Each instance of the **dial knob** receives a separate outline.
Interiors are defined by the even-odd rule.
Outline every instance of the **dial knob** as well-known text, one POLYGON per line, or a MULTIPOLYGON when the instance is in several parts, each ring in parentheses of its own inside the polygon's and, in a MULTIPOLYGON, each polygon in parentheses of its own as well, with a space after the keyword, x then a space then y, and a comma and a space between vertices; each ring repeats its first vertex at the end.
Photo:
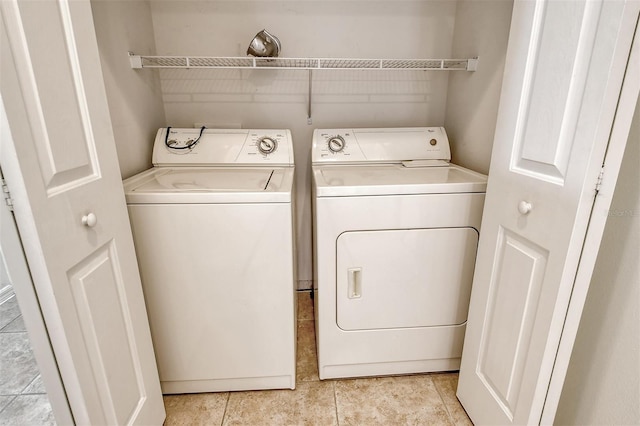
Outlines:
POLYGON ((338 135, 336 136, 330 137, 327 142, 329 150, 335 153, 336 153, 340 152, 344 150, 346 144, 344 139, 342 136, 338 135))
POLYGON ((274 139, 270 137, 263 137, 259 139, 258 144, 258 150, 263 154, 270 154, 274 152, 277 148, 277 141, 274 139))

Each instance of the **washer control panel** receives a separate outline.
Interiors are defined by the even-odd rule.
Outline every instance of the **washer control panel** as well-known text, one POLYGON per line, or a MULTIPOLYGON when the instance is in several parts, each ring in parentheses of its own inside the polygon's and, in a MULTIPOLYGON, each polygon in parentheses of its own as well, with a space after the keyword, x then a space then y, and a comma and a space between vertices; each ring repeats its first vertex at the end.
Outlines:
POLYGON ((312 153, 312 163, 350 163, 373 162, 381 163, 396 162, 403 162, 415 160, 442 160, 447 162, 451 159, 449 142, 444 127, 422 127, 420 128, 373 128, 351 129, 316 129, 313 134, 312 153))
POLYGON ((292 162, 293 149, 289 130, 269 130, 261 129, 259 130, 248 130, 247 138, 237 159, 236 163, 244 163, 251 164, 262 163, 267 164, 287 162, 290 154, 292 162))
POLYGON ((199 166, 232 164, 237 165, 280 165, 289 166, 294 164, 291 132, 287 129, 212 129, 190 128, 160 128, 157 134, 154 145, 152 161, 154 165, 184 165, 199 166))
POLYGON ((345 129, 330 129, 322 130, 318 129, 314 131, 312 151, 313 161, 316 162, 316 156, 326 161, 347 162, 359 161, 366 160, 355 137, 353 131, 345 129))

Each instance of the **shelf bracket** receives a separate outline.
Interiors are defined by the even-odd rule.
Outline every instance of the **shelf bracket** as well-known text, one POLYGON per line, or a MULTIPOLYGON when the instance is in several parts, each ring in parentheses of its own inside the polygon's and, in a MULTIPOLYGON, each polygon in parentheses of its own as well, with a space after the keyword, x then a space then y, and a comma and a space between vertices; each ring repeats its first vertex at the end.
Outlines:
POLYGON ((132 69, 141 69, 143 68, 142 57, 139 55, 137 55, 132 52, 128 52, 130 63, 132 69))
POLYGON ((478 57, 476 57, 467 60, 467 66, 466 70, 469 71, 473 71, 471 72, 477 71, 478 61, 478 57))
POLYGON ((308 95, 307 116, 307 124, 310 125, 312 124, 312 114, 311 110, 312 106, 312 79, 313 81, 312 69, 308 69, 308 95))

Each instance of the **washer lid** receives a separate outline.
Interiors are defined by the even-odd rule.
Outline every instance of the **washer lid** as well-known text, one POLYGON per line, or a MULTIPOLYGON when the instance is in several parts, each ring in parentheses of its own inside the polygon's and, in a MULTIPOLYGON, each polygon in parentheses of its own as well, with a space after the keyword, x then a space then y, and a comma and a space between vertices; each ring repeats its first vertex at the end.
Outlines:
POLYGON ((293 179, 293 168, 225 167, 156 167, 125 180, 124 186, 127 203, 222 203, 251 202, 289 202, 291 198, 291 191, 293 179))
POLYGON ((372 195, 394 195, 413 194, 485 192, 487 179, 485 175, 454 165, 410 168, 399 164, 385 164, 373 165, 337 165, 313 166, 314 181, 317 197, 355 196, 372 195))

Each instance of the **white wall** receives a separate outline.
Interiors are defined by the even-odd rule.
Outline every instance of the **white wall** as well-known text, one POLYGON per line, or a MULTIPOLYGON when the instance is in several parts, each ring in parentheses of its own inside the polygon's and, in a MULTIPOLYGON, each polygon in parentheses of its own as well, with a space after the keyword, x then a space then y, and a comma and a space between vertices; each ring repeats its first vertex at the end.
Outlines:
POLYGON ((623 425, 640 424, 640 265, 640 188, 640 107, 637 106, 632 127, 605 230, 569 367, 555 422, 560 425, 623 425))
POLYGON ((122 177, 126 178, 151 166, 151 151, 155 134, 159 127, 166 126, 158 76, 154 71, 137 72, 131 69, 127 55, 128 51, 149 55, 155 54, 155 43, 149 2, 142 0, 92 0, 91 2, 108 102, 115 138, 117 151, 122 177))
POLYGON ((449 79, 445 124, 452 147, 452 161, 458 164, 483 173, 488 173, 497 115, 513 2, 508 0, 460 0, 457 5, 452 53, 455 57, 466 57, 479 56, 479 67, 475 73, 453 73, 449 79))

